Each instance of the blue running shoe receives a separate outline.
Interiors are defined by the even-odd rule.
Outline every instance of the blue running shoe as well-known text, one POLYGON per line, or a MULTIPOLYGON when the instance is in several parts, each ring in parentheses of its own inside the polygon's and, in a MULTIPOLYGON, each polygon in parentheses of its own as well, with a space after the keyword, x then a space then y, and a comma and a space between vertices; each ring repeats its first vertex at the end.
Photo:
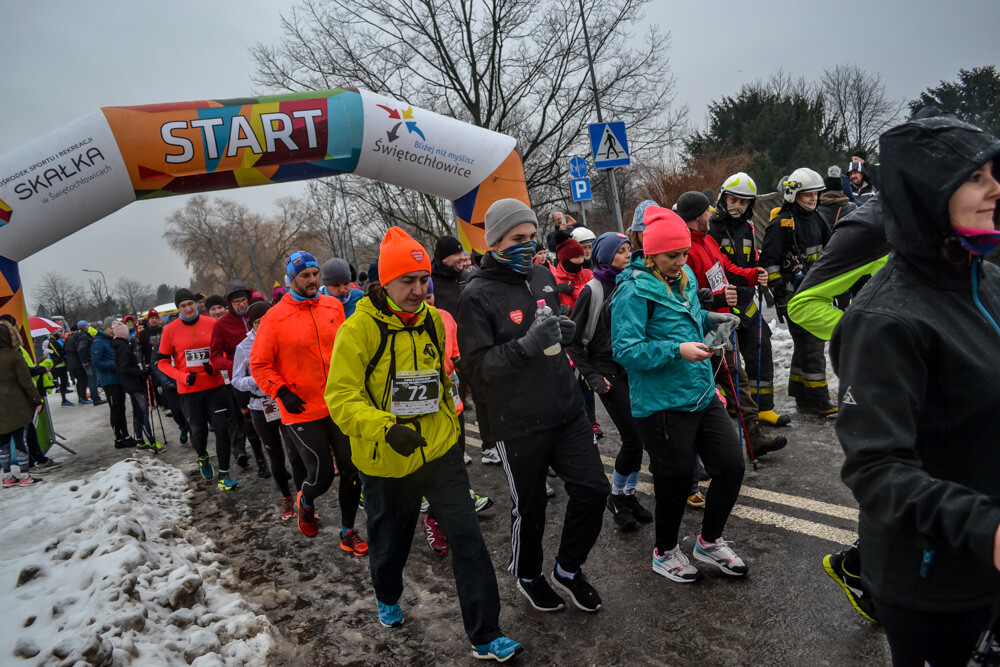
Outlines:
POLYGON ((472 654, 476 659, 491 660, 495 660, 499 662, 504 662, 523 651, 523 646, 505 636, 501 636, 487 644, 472 646, 472 654))
POLYGON ((379 621, 384 627, 398 627, 402 625, 403 621, 403 613, 399 604, 389 605, 385 604, 377 600, 379 621))
POLYGON ((238 485, 237 481, 232 479, 227 472, 219 472, 217 488, 227 491, 235 489, 238 485))
POLYGON ((214 476, 214 469, 210 462, 209 457, 200 457, 198 460, 200 471, 204 479, 211 480, 214 476))

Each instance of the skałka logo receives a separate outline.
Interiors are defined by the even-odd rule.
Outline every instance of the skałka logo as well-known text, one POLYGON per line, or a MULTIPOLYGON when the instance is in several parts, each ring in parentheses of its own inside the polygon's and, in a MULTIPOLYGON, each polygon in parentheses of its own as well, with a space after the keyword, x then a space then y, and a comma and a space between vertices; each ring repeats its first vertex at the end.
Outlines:
POLYGON ((2 199, 0 199, 0 227, 10 222, 12 215, 12 208, 2 199))
POLYGON ((376 105, 387 112, 390 120, 398 120, 399 122, 395 123, 392 129, 386 133, 390 143, 399 138, 398 131, 401 125, 405 124, 409 134, 417 134, 422 140, 427 141, 421 130, 418 128, 417 123, 413 118, 413 110, 412 106, 408 106, 405 110, 399 110, 382 105, 376 105))

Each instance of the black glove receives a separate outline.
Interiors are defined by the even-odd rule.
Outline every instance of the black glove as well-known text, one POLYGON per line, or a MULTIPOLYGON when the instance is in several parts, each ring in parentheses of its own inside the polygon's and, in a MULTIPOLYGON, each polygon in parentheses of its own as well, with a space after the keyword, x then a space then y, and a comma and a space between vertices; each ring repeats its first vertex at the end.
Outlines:
POLYGON ((280 399, 286 411, 292 414, 299 414, 305 411, 305 403, 298 395, 293 392, 286 386, 282 386, 277 392, 277 398, 280 399))
POLYGON ((558 317, 552 316, 541 319, 534 319, 528 331, 518 342, 527 357, 531 358, 539 355, 545 349, 561 341, 561 329, 558 317))
POLYGON ((190 371, 187 376, 185 381, 188 386, 193 386, 196 381, 197 375, 194 371, 190 371))
POLYGON ((386 433, 386 441, 392 449, 402 456, 407 457, 411 455, 419 448, 427 444, 424 438, 414 430, 400 424, 394 424, 386 433))
POLYGON ((208 375, 213 375, 215 371, 214 367, 212 366, 210 362, 206 362, 203 364, 203 368, 208 375))
POLYGON ((570 283, 559 283, 556 287, 556 292, 560 294, 571 295, 575 287, 570 283))
POLYGON ((697 291, 697 296, 703 310, 714 310, 713 300, 714 301, 712 290, 709 288, 699 288, 697 291))
POLYGON ((566 316, 561 316, 558 318, 561 337, 560 341, 563 346, 569 346, 573 341, 576 330, 576 324, 573 320, 566 316))

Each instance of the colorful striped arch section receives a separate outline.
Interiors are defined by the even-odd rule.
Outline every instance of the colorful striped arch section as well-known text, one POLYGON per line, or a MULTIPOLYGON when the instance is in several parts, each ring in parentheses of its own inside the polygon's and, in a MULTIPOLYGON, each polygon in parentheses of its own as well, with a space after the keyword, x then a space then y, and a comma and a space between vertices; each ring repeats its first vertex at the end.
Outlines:
POLYGON ((458 236, 467 249, 485 250, 483 220, 486 209, 497 199, 513 197, 530 205, 520 153, 513 138, 355 87, 261 97, 102 108, 0 158, 0 313, 11 313, 26 327, 27 316, 17 263, 80 229, 137 200, 319 178, 349 173, 453 201, 458 236))

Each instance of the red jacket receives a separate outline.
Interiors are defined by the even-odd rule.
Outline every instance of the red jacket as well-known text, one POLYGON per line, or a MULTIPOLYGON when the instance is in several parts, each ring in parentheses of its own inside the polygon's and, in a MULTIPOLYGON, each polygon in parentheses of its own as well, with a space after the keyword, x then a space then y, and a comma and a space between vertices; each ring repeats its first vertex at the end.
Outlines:
POLYGON ((320 295, 314 299, 296 301, 287 293, 265 314, 260 323, 249 358, 250 373, 263 393, 276 398, 279 389, 285 385, 305 402, 305 411, 299 414, 288 413, 281 401, 277 400, 283 424, 288 424, 314 421, 331 416, 324 397, 336 331, 345 320, 344 307, 335 297, 320 295))
POLYGON ((176 381, 178 394, 187 394, 210 389, 225 384, 218 366, 210 376, 204 369, 203 364, 187 365, 188 358, 209 360, 211 342, 216 321, 207 315, 200 315, 192 325, 184 322, 179 317, 165 326, 160 337, 159 350, 161 357, 157 363, 158 369, 176 381), (189 387, 186 383, 187 375, 193 370, 197 374, 195 383, 189 387))
POLYGON ((244 316, 236 314, 230 308, 225 315, 216 322, 211 344, 211 355, 212 363, 215 368, 227 370, 231 377, 235 350, 238 344, 244 340, 251 327, 246 321, 244 316))
MULTIPOLYGON (((749 286, 757 286, 758 276, 758 268, 745 268, 735 265, 720 248, 716 240, 705 232, 696 231, 692 229, 691 234, 692 243, 686 264, 693 270, 698 281, 699 288, 713 288, 713 294, 719 294, 725 291, 724 284, 720 289, 718 283, 714 286, 710 284, 708 273, 718 264, 724 274, 716 273, 727 281, 734 278, 737 284, 744 282, 749 286)), ((729 308, 720 308, 724 312, 729 312, 729 308)))
POLYGON ((550 268, 558 284, 573 284, 573 292, 570 294, 559 294, 560 304, 567 307, 571 310, 584 286, 590 281, 593 276, 591 269, 581 268, 579 272, 573 273, 567 271, 560 265, 554 265, 550 268))

